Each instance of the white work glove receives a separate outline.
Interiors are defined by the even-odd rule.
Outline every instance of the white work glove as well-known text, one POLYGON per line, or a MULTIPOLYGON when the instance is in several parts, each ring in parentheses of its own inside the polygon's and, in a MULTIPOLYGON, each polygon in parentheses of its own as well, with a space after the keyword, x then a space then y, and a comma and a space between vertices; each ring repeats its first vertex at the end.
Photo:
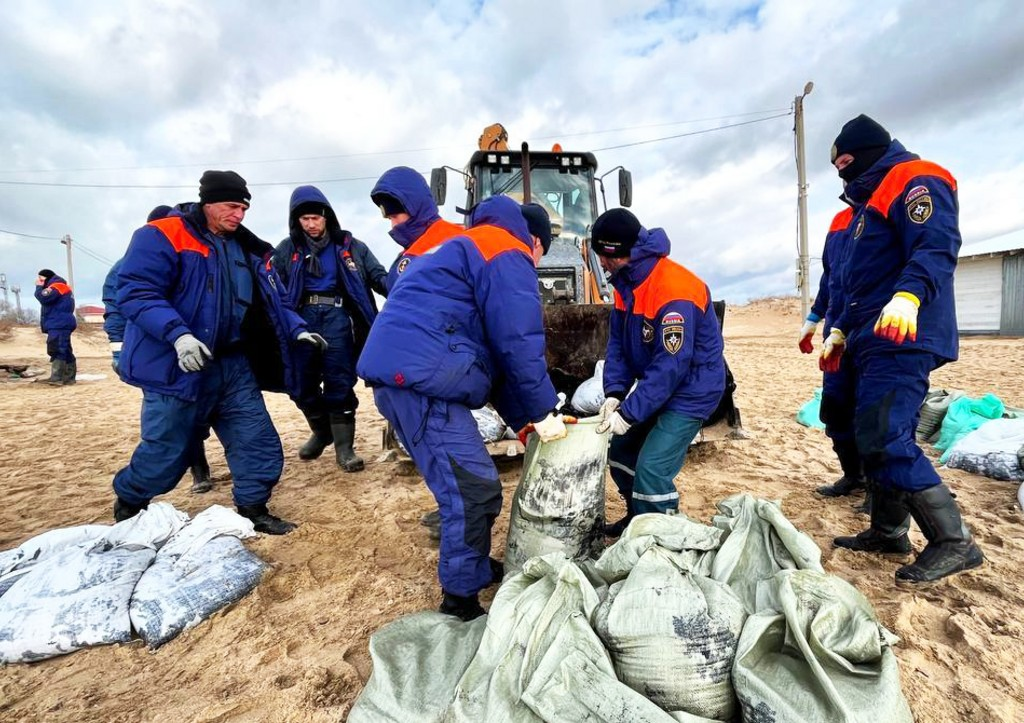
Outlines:
POLYGON ((888 339, 900 346, 908 337, 911 341, 916 341, 917 333, 917 316, 920 303, 916 296, 907 292, 897 292, 890 301, 883 309, 874 327, 874 335, 888 339))
POLYGON ((598 425, 596 429, 596 433, 604 433, 609 431, 614 435, 622 435, 629 431, 631 424, 626 421, 618 411, 613 411, 610 416, 598 425))
POLYGON ((549 442, 564 438, 568 435, 565 424, 561 415, 550 413, 544 419, 533 424, 534 430, 538 435, 542 442, 549 442))
POLYGON ((808 319, 806 320, 801 328, 798 343, 798 345, 802 353, 809 354, 813 352, 813 338, 816 332, 818 322, 814 322, 808 319))
POLYGON ((320 352, 325 351, 328 347, 328 343, 320 334, 303 331, 297 335, 296 340, 302 342, 310 343, 315 345, 320 352))
POLYGON ((198 372, 205 366, 207 359, 211 359, 213 355, 207 347, 193 335, 186 333, 175 340, 173 345, 177 354, 179 368, 186 372, 198 372))
POLYGON ((617 397, 607 397, 599 409, 598 417, 601 422, 607 420, 609 416, 617 410, 621 402, 617 397))

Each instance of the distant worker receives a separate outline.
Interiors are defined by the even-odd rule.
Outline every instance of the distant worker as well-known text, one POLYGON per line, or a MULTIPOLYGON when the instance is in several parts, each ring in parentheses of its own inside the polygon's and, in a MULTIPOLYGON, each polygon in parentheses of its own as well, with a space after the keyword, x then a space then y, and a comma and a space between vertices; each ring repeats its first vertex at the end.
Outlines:
POLYGON ((380 178, 371 191, 371 199, 391 225, 390 235, 403 249, 391 266, 387 278, 387 287, 392 289, 399 278, 415 260, 449 238, 463 232, 463 226, 442 219, 429 187, 421 174, 412 168, 400 166, 388 170, 380 178))
POLYGON ((558 399, 546 368, 544 328, 535 265, 550 243, 550 222, 530 225, 517 202, 503 195, 482 201, 471 212, 468 229, 417 260, 403 275, 375 323, 358 364, 359 373, 373 389, 378 410, 394 427, 437 502, 441 513, 439 576, 443 595, 440 611, 468 621, 485 613, 478 600, 478 591, 501 579, 502 565, 489 557, 492 526, 501 509, 502 493, 496 468, 486 450, 471 411, 490 401, 513 430, 532 423, 543 443, 566 436, 564 421, 556 412, 558 399))
MULTIPOLYGON (((823 374, 820 416, 839 462, 842 476, 833 484, 816 488, 818 493, 827 497, 842 497, 866 488, 863 467, 857 447, 854 429, 855 393, 849 360, 839 362, 838 368, 823 374)), ((818 291, 810 311, 800 331, 799 348, 805 354, 812 354, 814 337, 819 322, 824 319, 825 336, 832 325, 832 311, 840 306, 838 285, 840 276, 838 263, 845 255, 852 231, 853 207, 847 207, 835 216, 828 231, 822 255, 823 270, 818 291), (835 296, 836 304, 831 301, 835 296)), ((870 494, 861 510, 868 513, 870 494)))
POLYGON ((354 449, 358 400, 354 390, 357 379, 354 365, 377 312, 373 291, 386 297, 385 270, 365 244, 341 228, 335 213, 323 193, 314 186, 299 186, 291 194, 289 217, 289 236, 279 243, 274 253, 274 265, 285 284, 287 297, 303 318, 309 330, 322 336, 327 342, 326 350, 310 349, 303 355, 300 367, 301 393, 297 402, 313 434, 300 448, 299 457, 307 461, 320 457, 327 446, 334 443, 336 464, 345 472, 359 472, 365 465, 354 449))
MULTIPOLYGON (((119 372, 120 355, 123 343, 126 320, 117 307, 118 274, 123 263, 123 258, 115 262, 107 274, 102 289, 102 298, 104 306, 104 330, 108 338, 112 357, 112 366, 115 372, 119 372)), ((209 465, 205 452, 204 441, 209 435, 209 426, 201 430, 196 440, 193 452, 190 456, 189 469, 193 482, 191 492, 198 494, 212 491, 213 483, 209 465)), ((161 205, 154 208, 147 217, 147 223, 166 217, 172 210, 171 206, 161 205)))
POLYGON ((40 320, 41 331, 47 335, 46 346, 51 365, 51 376, 43 381, 53 385, 66 385, 76 383, 77 365, 71 342, 71 335, 77 327, 75 312, 76 306, 73 292, 65 280, 49 269, 42 269, 38 273, 34 295, 41 305, 40 320))
POLYGON ((684 464, 688 448, 706 420, 718 407, 726 386, 723 340, 708 286, 689 270, 668 258, 671 244, 663 228, 645 229, 631 212, 617 207, 599 215, 592 228, 592 245, 615 290, 603 379, 606 400, 601 406, 598 432, 610 431, 613 435, 609 453, 609 469, 628 510, 624 518, 606 527, 606 535, 618 538, 634 516, 643 513, 677 513, 680 498, 674 480, 684 464))
POLYGON ((958 503, 915 441, 915 427, 932 370, 958 358, 958 338, 953 281, 961 239, 958 224, 957 182, 947 170, 910 153, 874 120, 862 114, 844 125, 832 148, 832 161, 845 185, 845 195, 855 206, 851 238, 840 271, 841 302, 821 354, 826 371, 837 369, 844 359, 849 361, 856 391, 855 432, 872 494, 870 529, 852 537, 836 537, 834 545, 858 551, 908 554, 912 548, 907 533, 912 516, 929 542, 913 563, 899 568, 895 574, 898 583, 921 584, 982 565, 983 556, 963 521, 958 503))
POLYGON ((174 488, 187 468, 197 431, 210 424, 223 445, 232 478, 235 508, 262 533, 285 534, 296 526, 270 513, 267 504, 283 469, 283 451, 260 390, 299 392, 291 346, 298 341, 324 346, 324 339, 307 331, 300 317, 287 306, 279 291, 282 284, 271 264, 272 247, 241 225, 251 197, 243 178, 233 171, 205 171, 200 180, 199 203, 181 204, 166 217, 146 224, 134 233, 118 277, 116 305, 128 320, 119 365, 121 379, 142 389, 141 440, 128 465, 114 476, 115 521, 126 520, 148 506, 151 499, 174 488))

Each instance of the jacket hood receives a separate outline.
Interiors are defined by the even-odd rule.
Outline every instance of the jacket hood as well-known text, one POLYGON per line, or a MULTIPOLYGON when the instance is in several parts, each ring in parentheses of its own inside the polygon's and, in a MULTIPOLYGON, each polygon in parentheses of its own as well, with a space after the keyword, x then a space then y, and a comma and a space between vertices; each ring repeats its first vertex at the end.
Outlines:
POLYGON ((421 174, 410 167, 399 166, 386 171, 377 182, 370 193, 371 199, 378 194, 386 194, 399 200, 411 217, 405 222, 394 227, 389 233, 395 241, 405 249, 413 243, 435 222, 441 218, 429 187, 421 174))
POLYGON ((619 290, 635 288, 648 276, 655 265, 662 257, 668 256, 671 249, 671 243, 665 231, 660 228, 648 229, 641 227, 637 240, 631 250, 628 264, 612 277, 613 285, 619 290))
POLYGON ((310 185, 296 187, 291 195, 289 206, 289 231, 303 233, 296 212, 299 206, 306 203, 314 203, 324 206, 328 232, 340 230, 340 224, 332 207, 324 194, 317 187, 310 185))
POLYGON ((469 228, 485 225, 492 225, 503 229, 514 236, 523 243, 532 256, 533 243, 526 220, 523 215, 519 203, 507 196, 501 195, 490 197, 478 204, 472 209, 467 224, 469 228))
POLYGON ((909 152, 898 140, 893 139, 883 156, 859 176, 847 185, 844 191, 845 200, 856 206, 861 205, 868 201, 883 179, 894 166, 907 161, 920 159, 918 155, 909 152))
POLYGON ((52 286, 53 284, 60 283, 67 285, 67 281, 62 277, 54 273, 44 284, 44 288, 52 286))

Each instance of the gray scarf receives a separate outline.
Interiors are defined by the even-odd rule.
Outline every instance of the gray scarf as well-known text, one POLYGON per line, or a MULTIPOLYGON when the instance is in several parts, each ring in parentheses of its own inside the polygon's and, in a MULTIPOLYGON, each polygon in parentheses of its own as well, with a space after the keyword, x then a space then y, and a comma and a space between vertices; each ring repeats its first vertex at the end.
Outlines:
POLYGON ((326 229, 324 233, 319 239, 315 239, 303 232, 304 239, 309 252, 306 256, 307 266, 307 270, 310 275, 316 277, 323 277, 323 271, 322 266, 318 255, 331 244, 330 231, 326 229))

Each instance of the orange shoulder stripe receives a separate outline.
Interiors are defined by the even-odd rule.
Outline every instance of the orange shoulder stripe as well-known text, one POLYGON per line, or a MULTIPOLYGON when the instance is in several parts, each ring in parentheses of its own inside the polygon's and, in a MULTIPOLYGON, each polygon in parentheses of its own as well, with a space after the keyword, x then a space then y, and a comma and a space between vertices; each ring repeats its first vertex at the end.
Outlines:
POLYGON ((489 262, 496 256, 507 251, 520 252, 532 259, 524 243, 519 240, 507 231, 497 226, 485 225, 470 229, 461 234, 471 239, 483 257, 485 261, 489 262))
POLYGON ((421 236, 407 248, 404 254, 410 256, 417 256, 422 255, 441 243, 454 236, 463 234, 465 229, 461 226, 441 219, 431 224, 421 236))
POLYGON ((829 229, 828 233, 844 230, 849 227, 853 217, 853 210, 850 206, 836 214, 829 229))
POLYGON ((71 292, 71 288, 65 283, 61 282, 55 282, 50 285, 49 288, 63 295, 71 292))
POLYGON ((614 309, 620 311, 625 311, 625 305, 619 292, 616 289, 614 292, 614 309))
POLYGON ((707 288, 703 281, 686 268, 664 256, 658 262, 647 278, 635 289, 633 313, 653 320, 664 305, 672 301, 689 301, 703 311, 707 310, 709 299, 707 288))
POLYGON ((175 216, 156 220, 148 224, 155 226, 163 233, 177 253, 185 251, 192 251, 200 253, 204 257, 208 257, 210 251, 209 247, 198 240, 187 230, 183 221, 180 217, 175 216))
POLYGON ((875 209, 885 216, 894 200, 902 194, 911 180, 916 177, 927 176, 939 178, 949 184, 953 191, 957 192, 957 184, 955 178, 945 169, 931 162, 922 160, 916 160, 898 164, 892 168, 872 195, 867 205, 875 209))

